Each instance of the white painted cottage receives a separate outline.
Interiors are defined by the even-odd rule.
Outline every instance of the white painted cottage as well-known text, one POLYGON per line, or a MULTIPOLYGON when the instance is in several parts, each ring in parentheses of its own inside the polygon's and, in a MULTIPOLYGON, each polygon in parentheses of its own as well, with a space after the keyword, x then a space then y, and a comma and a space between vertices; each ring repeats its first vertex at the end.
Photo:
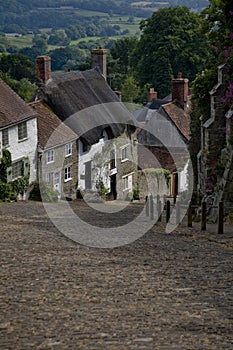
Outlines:
POLYGON ((37 179, 37 144, 38 140, 37 131, 37 121, 36 112, 32 109, 4 82, 0 79, 0 157, 2 157, 3 149, 7 149, 11 153, 12 163, 11 169, 8 171, 7 178, 8 182, 15 180, 29 173, 29 184, 37 179))

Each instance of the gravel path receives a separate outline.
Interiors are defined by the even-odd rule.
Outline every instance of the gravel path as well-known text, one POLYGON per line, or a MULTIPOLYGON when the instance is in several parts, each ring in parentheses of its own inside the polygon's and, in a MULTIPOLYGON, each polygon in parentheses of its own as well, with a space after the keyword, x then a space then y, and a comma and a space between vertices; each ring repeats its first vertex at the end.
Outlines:
MULTIPOLYGON (((48 218, 42 204, 35 202, 0 203, 0 247, 1 251, 0 290, 0 350, 50 349, 89 350, 142 350, 194 350, 198 349, 214 350, 233 349, 233 305, 232 238, 201 234, 196 229, 180 228, 171 234, 165 234, 163 224, 156 225, 141 238, 130 244, 112 249, 91 248, 76 243, 61 234, 48 218)), ((96 225, 102 226, 103 214, 97 215, 81 201, 72 203, 72 207, 85 220, 95 220, 96 225)), ((108 219, 112 225, 140 213, 140 205, 130 205, 120 216, 115 213, 109 214, 108 219)))

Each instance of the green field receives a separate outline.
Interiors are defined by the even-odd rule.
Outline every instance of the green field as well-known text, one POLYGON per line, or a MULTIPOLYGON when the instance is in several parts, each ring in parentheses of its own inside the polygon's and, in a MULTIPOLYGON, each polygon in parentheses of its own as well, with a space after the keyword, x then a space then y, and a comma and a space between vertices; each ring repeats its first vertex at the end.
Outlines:
POLYGON ((33 35, 29 34, 18 37, 7 37, 6 39, 10 46, 14 46, 18 49, 21 49, 25 47, 31 47, 32 45, 32 41, 33 35))

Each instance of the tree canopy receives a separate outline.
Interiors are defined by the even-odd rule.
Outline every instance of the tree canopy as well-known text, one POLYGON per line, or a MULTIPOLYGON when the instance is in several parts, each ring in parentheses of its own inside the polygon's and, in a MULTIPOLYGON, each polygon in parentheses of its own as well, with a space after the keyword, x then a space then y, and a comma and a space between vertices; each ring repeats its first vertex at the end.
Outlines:
POLYGON ((205 36, 200 34, 199 28, 201 19, 199 15, 192 12, 187 7, 177 7, 173 8, 165 8, 156 12, 147 20, 142 20, 141 25, 142 34, 134 53, 135 70, 141 86, 149 82, 158 92, 163 91, 163 96, 170 93, 170 84, 164 87, 164 82, 161 78, 161 61, 167 62, 168 69, 172 74, 175 77, 179 71, 182 71, 183 75, 191 81, 195 78, 196 74, 204 69, 206 62, 211 54, 210 47, 205 36))

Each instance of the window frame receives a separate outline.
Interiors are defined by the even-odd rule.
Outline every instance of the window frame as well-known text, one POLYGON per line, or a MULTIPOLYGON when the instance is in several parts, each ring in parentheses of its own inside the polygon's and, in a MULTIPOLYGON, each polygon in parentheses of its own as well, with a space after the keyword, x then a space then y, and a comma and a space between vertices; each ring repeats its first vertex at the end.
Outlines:
POLYGON ((72 142, 67 142, 69 143, 65 144, 65 157, 68 157, 72 155, 72 142))
POLYGON ((64 182, 68 182, 68 181, 72 180, 72 175, 71 177, 72 169, 72 165, 67 165, 64 169, 64 182))
POLYGON ((49 164, 50 164, 54 162, 54 149, 49 149, 48 151, 47 149, 46 156, 46 163, 49 164))
POLYGON ((9 146, 9 128, 5 128, 7 129, 3 129, 2 132, 2 146, 5 147, 9 146), (8 142, 5 142, 5 138, 7 141, 8 142))
POLYGON ((18 123, 18 142, 21 142, 27 139, 28 138, 27 123, 25 120, 23 123, 22 121, 19 125, 18 123))
POLYGON ((13 162, 11 166, 11 180, 14 180, 19 178, 23 176, 24 176, 24 163, 23 159, 20 159, 20 160, 13 162))
POLYGON ((129 144, 128 144, 126 145, 125 145, 120 148, 121 150, 121 162, 124 162, 129 160, 128 155, 127 157, 128 153, 127 151, 129 144))

